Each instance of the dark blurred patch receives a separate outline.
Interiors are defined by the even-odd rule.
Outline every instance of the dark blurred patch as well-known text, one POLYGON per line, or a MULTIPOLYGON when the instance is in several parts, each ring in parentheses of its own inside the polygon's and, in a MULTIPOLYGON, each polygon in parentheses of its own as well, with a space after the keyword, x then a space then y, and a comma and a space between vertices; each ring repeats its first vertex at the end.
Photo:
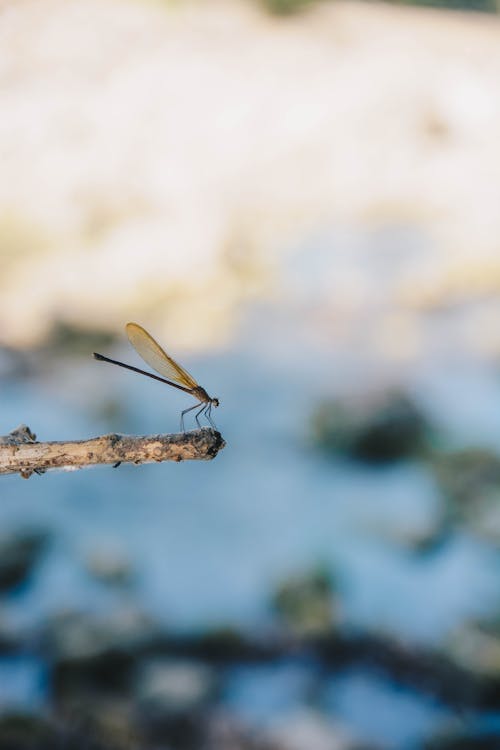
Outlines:
POLYGON ((53 695, 57 703, 65 710, 81 700, 83 696, 100 696, 104 693, 127 693, 130 689, 133 670, 135 660, 133 652, 126 649, 117 647, 84 657, 67 657, 59 659, 53 668, 52 679, 53 695))
POLYGON ((284 660, 303 659, 331 673, 352 666, 381 670, 390 679, 424 693, 434 695, 453 707, 500 710, 500 653, 499 628, 494 620, 483 626, 475 624, 468 632, 458 634, 446 650, 407 643, 392 636, 337 626, 331 612, 336 598, 330 580, 320 572, 288 581, 277 595, 282 623, 269 629, 245 634, 234 631, 214 631, 210 634, 177 634, 166 631, 136 611, 118 611, 105 618, 74 613, 60 616, 47 623, 44 638, 40 639, 43 656, 52 666, 53 693, 56 704, 65 714, 76 706, 113 699, 127 700, 138 708, 139 713, 166 718, 201 712, 215 701, 227 666, 280 663, 284 660), (313 617, 313 629, 307 616, 304 629, 304 612, 309 606, 320 614, 320 621, 313 617))
POLYGON ((453 10, 464 10, 497 13, 499 8, 495 0, 390 0, 388 1, 398 5, 412 5, 453 10))
POLYGON ((429 426, 424 416, 408 396, 399 392, 384 392, 362 396, 326 401, 319 405, 312 417, 313 436, 320 447, 328 453, 342 453, 354 458, 369 462, 384 462, 419 455, 429 443, 429 426))
POLYGON ((490 542, 500 543, 500 457, 490 450, 472 448, 451 453, 436 453, 432 456, 430 464, 443 493, 448 502, 448 513, 452 519, 466 522, 469 527, 490 542))
MULTIPOLYGON (((242 725, 232 717, 221 714, 199 716, 196 727, 179 721, 176 732, 170 727, 165 729, 148 727, 144 733, 133 727, 133 713, 127 704, 106 701, 89 711, 82 706, 78 716, 55 720, 27 714, 16 713, 0 716, 0 750, 287 750, 287 746, 266 738, 264 732, 258 732, 242 725)), ((339 736, 339 742, 331 746, 340 750, 362 750, 361 745, 344 742, 339 736)), ((317 750, 313 745, 308 750, 317 750)))
POLYGON ((30 714, 12 713, 0 717, 0 750, 137 750, 145 747, 129 727, 126 713, 122 706, 118 713, 114 704, 102 702, 100 710, 88 715, 82 706, 77 718, 71 716, 55 719, 30 714))
POLYGON ((129 750, 147 749, 143 739, 135 729, 132 707, 127 699, 99 695, 87 696, 70 707, 66 704, 64 713, 58 717, 58 724, 61 733, 60 746, 70 748, 81 748, 87 750, 129 750))
POLYGON ((0 538, 0 591, 6 591, 19 586, 27 580, 45 548, 49 539, 49 532, 38 529, 27 529, 3 534, 0 538))
POLYGON ((158 636, 158 629, 151 619, 134 609, 120 610, 107 618, 96 618, 82 613, 72 612, 59 615, 47 623, 42 640, 52 662, 53 694, 56 701, 63 708, 86 696, 108 694, 125 695, 130 692, 136 664, 140 655, 148 649, 158 636))
POLYGON ((266 642, 259 642, 258 638, 250 639, 242 633, 231 627, 221 627, 194 635, 170 637, 165 644, 167 651, 181 656, 186 654, 193 658, 197 658, 210 663, 225 664, 240 661, 264 660, 270 651, 272 658, 272 647, 266 642))
POLYGON ((0 750, 53 750, 53 748, 59 747, 59 734, 51 724, 46 720, 40 717, 20 714, 11 714, 0 717, 0 750))
POLYGON ((43 353, 52 354, 75 355, 90 356, 93 351, 107 348, 112 346, 117 339, 116 334, 109 331, 104 331, 100 329, 85 328, 71 324, 65 321, 55 321, 42 349, 43 353))
POLYGON ((498 710, 500 706, 500 621, 497 617, 488 620, 465 623, 457 629, 450 637, 447 644, 447 653, 454 663, 472 675, 478 684, 482 684, 481 697, 482 706, 498 710))
MULTIPOLYGON (((462 10, 494 13, 498 13, 498 5, 496 0, 388 0, 388 2, 397 5, 406 5, 413 6, 432 7, 447 10, 462 10)), ((270 12, 275 15, 290 15, 301 10, 307 5, 311 5, 313 0, 260 0, 261 4, 270 12)))
POLYGON ((0 616, 0 654, 12 654, 23 649, 25 645, 24 641, 26 634, 19 630, 19 628, 14 629, 7 620, 5 620, 2 613, 0 616))
POLYGON ((493 490, 497 490, 500 486, 500 457, 488 450, 471 448, 466 450, 444 454, 436 454, 433 458, 432 467, 445 495, 459 506, 470 506, 483 496, 493 490))
POLYGON ((387 635, 353 631, 333 634, 318 639, 315 643, 315 650, 323 664, 337 670, 353 665, 362 665, 385 675, 392 681, 439 699, 460 712, 473 708, 477 709, 498 710, 500 707, 497 677, 480 674, 456 662, 451 655, 435 648, 418 646, 387 635))
POLYGON ((337 598, 335 594, 336 586, 332 576, 328 570, 319 567, 307 573, 291 577, 279 585, 273 597, 273 607, 284 623, 296 634, 307 635, 317 634, 330 631, 336 623, 337 598))
MULTIPOLYGON (((311 704, 320 706, 323 692, 334 676, 352 668, 359 668, 387 679, 390 683, 434 698, 453 708, 462 719, 460 726, 464 734, 479 710, 498 711, 500 704, 499 673, 486 663, 486 669, 479 669, 472 655, 468 662, 456 653, 401 642, 392 636, 330 627, 319 633, 298 634, 287 627, 276 628, 264 638, 262 631, 246 635, 213 633, 210 644, 198 634, 177 636, 148 625, 143 617, 122 612, 105 619, 74 615, 59 618, 50 628, 49 678, 52 683, 54 725, 28 717, 11 718, 0 726, 0 748, 35 748, 62 747, 119 750, 170 748, 178 750, 235 750, 259 750, 325 747, 312 740, 309 745, 294 745, 292 733, 276 747, 265 732, 253 733, 244 730, 219 702, 224 694, 224 685, 232 667, 258 670, 261 665, 300 664, 302 669, 310 669, 314 682, 313 694, 305 680, 302 708, 295 717, 297 723, 311 704), (227 652, 223 649, 226 643, 232 644, 227 652)), ((308 585, 322 601, 331 597, 329 580, 317 574, 310 577, 308 585)), ((348 750, 359 746, 340 737, 333 726, 329 738, 333 746, 348 750)), ((325 725, 321 714, 313 711, 320 728, 325 725)), ((47 642, 41 643, 45 659, 47 642)), ((464 653, 469 653, 471 644, 465 644, 464 653)), ((303 731, 312 725, 306 721, 303 731)))
POLYGON ((500 746, 500 729, 484 729, 478 728, 477 731, 469 730, 465 729, 461 730, 450 730, 450 732, 434 738, 425 744, 424 750, 499 750, 500 746))
POLYGON ((282 16, 291 15, 303 9, 312 3, 312 0, 260 0, 261 4, 272 14, 282 16))

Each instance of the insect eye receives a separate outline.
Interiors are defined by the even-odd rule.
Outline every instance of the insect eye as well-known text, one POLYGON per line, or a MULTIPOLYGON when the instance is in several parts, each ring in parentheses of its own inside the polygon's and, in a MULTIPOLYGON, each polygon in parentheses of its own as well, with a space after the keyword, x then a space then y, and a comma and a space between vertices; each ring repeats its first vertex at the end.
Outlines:
POLYGON ((212 402, 216 408, 217 407, 219 406, 219 400, 216 398, 215 397, 212 401, 212 402))

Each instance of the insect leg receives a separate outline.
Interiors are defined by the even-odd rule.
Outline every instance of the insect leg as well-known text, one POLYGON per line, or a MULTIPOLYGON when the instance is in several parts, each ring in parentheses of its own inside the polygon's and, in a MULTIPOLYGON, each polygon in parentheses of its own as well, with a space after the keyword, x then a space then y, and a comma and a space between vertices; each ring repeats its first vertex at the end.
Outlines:
POLYGON ((189 412, 191 411, 199 406, 199 404, 198 403, 193 406, 182 411, 181 413, 181 417, 180 424, 181 432, 185 432, 184 423, 184 415, 189 412))
POLYGON ((201 430, 201 425, 199 419, 199 415, 203 412, 204 412, 206 408, 205 404, 203 404, 201 409, 196 413, 195 418, 198 426, 201 430))
POLYGON ((215 429, 217 429, 215 424, 211 416, 212 403, 211 405, 210 403, 205 412, 207 419, 212 427, 215 429))

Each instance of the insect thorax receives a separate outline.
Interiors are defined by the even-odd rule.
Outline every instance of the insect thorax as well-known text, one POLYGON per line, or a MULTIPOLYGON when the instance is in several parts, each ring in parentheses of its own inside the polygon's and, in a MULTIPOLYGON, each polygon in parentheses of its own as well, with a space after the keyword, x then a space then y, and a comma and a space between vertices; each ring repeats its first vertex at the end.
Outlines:
POLYGON ((204 388, 200 386, 198 386, 192 390, 193 395, 197 398, 198 398, 200 402, 210 402, 211 400, 204 388))

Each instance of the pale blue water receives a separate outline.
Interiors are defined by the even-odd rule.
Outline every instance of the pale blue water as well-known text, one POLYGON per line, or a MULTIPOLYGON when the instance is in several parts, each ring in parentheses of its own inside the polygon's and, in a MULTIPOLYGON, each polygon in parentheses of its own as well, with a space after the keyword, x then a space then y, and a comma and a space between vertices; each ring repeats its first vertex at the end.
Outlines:
MULTIPOLYGON (((418 640, 437 641, 463 618, 486 611, 500 592, 498 552, 464 531, 455 532, 431 555, 419 558, 398 541, 414 531, 431 529, 438 524, 443 504, 432 478, 423 466, 404 462, 384 468, 368 468, 341 459, 329 461, 317 454, 308 441, 308 414, 321 387, 305 390, 301 372, 287 369, 279 375, 276 361, 269 364, 247 343, 247 349, 187 363, 207 387, 222 398, 216 417, 228 445, 213 462, 93 469, 77 472, 55 472, 26 481, 14 476, 1 478, 1 523, 4 528, 25 524, 48 526, 57 533, 32 586, 8 604, 11 615, 26 621, 65 607, 106 608, 128 594, 115 594, 89 578, 81 562, 88 552, 107 540, 125 551, 136 571, 137 584, 133 595, 144 608, 176 628, 226 623, 247 624, 263 620, 274 586, 286 576, 322 562, 332 568, 340 580, 343 618, 350 623, 387 630, 418 640)), ((1 392, 2 432, 25 420, 43 439, 86 437, 111 429, 139 433, 175 430, 185 397, 145 379, 91 362, 80 362, 37 380, 4 385, 1 392), (124 405, 123 414, 107 424, 95 416, 98 400, 110 395, 124 405)), ((476 399, 473 381, 468 395, 480 411, 484 390, 476 399)), ((424 391, 422 401, 436 399, 437 385, 424 391)), ((496 386, 500 403, 500 384, 490 380, 490 399, 496 386)))
POLYGON ((47 694, 47 677, 46 670, 40 662, 32 657, 21 655, 13 656, 0 656, 0 709, 15 711, 41 709, 45 707, 47 694))
POLYGON ((454 716, 449 709, 432 700, 367 670, 350 669, 325 678, 318 665, 299 660, 295 662, 285 661, 270 665, 239 667, 230 670, 223 703, 242 720, 248 724, 271 730, 307 710, 323 714, 332 726, 352 727, 355 739, 380 747, 410 750, 419 747, 424 739, 450 722, 454 716))
POLYGON ((332 678, 325 694, 325 706, 330 714, 341 719, 348 726, 356 727, 356 735, 367 742, 374 741, 384 748, 398 750, 415 750, 426 738, 452 722, 453 714, 437 701, 417 694, 407 688, 368 672, 352 670, 332 678))

